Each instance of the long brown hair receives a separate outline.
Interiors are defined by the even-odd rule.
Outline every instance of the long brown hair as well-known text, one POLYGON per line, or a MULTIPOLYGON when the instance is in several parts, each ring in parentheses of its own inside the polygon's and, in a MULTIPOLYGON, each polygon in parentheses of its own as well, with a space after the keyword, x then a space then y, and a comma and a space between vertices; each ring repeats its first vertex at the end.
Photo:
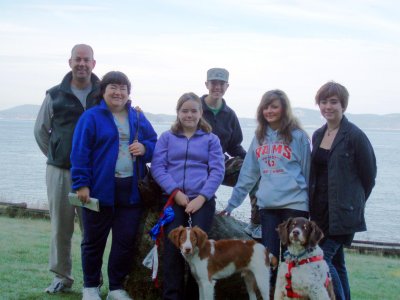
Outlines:
POLYGON ((269 123, 265 119, 263 114, 263 110, 267 108, 273 101, 278 100, 280 101, 282 108, 282 114, 280 126, 278 130, 280 136, 285 143, 289 144, 292 140, 292 130, 297 129, 303 130, 298 120, 293 114, 288 96, 282 90, 276 89, 275 90, 267 91, 262 97, 259 105, 257 111, 257 119, 258 125, 255 133, 258 141, 260 145, 264 143, 264 141, 269 123))
MULTIPOLYGON (((199 104, 199 108, 202 113, 202 110, 203 112, 201 99, 195 94, 193 92, 189 92, 184 94, 179 98, 177 103, 176 110, 177 116, 179 111, 183 104, 187 101, 192 100, 198 103, 199 104)), ((212 130, 211 125, 202 117, 201 117, 197 126, 197 128, 202 130, 207 133, 210 133, 212 130)), ((183 132, 183 128, 182 125, 179 120, 178 115, 175 121, 171 127, 171 131, 175 134, 183 132)))

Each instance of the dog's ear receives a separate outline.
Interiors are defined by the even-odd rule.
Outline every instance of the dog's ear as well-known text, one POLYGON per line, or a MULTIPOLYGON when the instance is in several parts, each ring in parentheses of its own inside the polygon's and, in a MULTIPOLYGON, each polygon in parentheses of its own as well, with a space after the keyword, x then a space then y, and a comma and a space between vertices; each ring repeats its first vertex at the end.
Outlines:
POLYGON ((284 246, 287 246, 289 242, 289 228, 292 221, 292 218, 289 218, 288 220, 280 224, 279 224, 277 229, 281 242, 284 246))
POLYGON ((323 232, 322 231, 314 221, 309 221, 310 230, 309 237, 309 243, 311 247, 315 247, 318 243, 324 236, 323 232))
POLYGON ((174 245, 178 248, 180 247, 180 241, 179 243, 181 233, 186 229, 182 226, 179 226, 171 231, 168 235, 168 237, 174 245))
POLYGON ((199 249, 204 247, 205 244, 208 238, 208 236, 200 227, 196 226, 191 229, 192 231, 195 235, 197 239, 197 244, 199 249))

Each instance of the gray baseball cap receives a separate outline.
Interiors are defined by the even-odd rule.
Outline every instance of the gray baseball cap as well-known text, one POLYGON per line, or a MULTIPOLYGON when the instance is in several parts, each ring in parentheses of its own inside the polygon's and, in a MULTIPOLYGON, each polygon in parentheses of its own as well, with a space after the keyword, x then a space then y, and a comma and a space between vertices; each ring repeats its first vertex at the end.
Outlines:
POLYGON ((216 80, 218 80, 228 82, 229 78, 229 73, 226 69, 220 68, 212 68, 207 71, 207 81, 216 80))

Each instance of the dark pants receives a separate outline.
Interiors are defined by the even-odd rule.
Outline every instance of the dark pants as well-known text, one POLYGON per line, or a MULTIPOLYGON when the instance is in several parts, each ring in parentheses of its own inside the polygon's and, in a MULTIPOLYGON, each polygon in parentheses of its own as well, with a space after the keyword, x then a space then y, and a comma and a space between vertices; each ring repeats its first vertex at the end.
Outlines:
POLYGON ((262 231, 262 242, 264 246, 268 248, 269 252, 271 252, 275 257, 280 258, 280 239, 277 231, 278 225, 286 221, 291 217, 304 217, 308 219, 309 213, 305 211, 296 210, 292 209, 261 209, 260 212, 262 231))
MULTIPOLYGON (((309 213, 305 211, 296 210, 292 209, 260 209, 260 215, 262 234, 262 244, 277 258, 281 257, 281 260, 283 260, 283 253, 286 249, 282 249, 282 254, 280 250, 281 246, 279 235, 277 231, 278 225, 289 219, 291 217, 304 217, 308 219, 309 213)), ((271 271, 271 287, 275 286, 277 274, 277 269, 271 271)))
MULTIPOLYGON (((163 299, 167 300, 194 300, 198 299, 198 287, 196 282, 189 271, 186 287, 184 282, 185 274, 185 262, 179 250, 168 238, 169 232, 181 225, 188 227, 188 216, 185 212, 183 207, 174 204, 173 208, 175 215, 174 220, 164 228, 164 244, 163 267, 163 299)), ((192 220, 192 226, 198 226, 207 233, 211 230, 211 228, 215 212, 215 199, 210 199, 195 213, 191 216, 192 220)))
POLYGON ((116 178, 115 207, 110 207, 100 206, 100 212, 95 212, 87 209, 83 209, 83 218, 84 236, 81 244, 82 260, 82 265, 84 281, 84 287, 97 287, 100 283, 100 278, 103 256, 108 236, 112 229, 112 241, 108 264, 109 290, 122 289, 125 277, 130 273, 133 261, 134 253, 135 240, 142 212, 142 208, 138 205, 133 205, 128 203, 129 197, 131 192, 132 182, 132 178, 116 178))
POLYGON ((336 300, 351 300, 350 289, 345 262, 344 251, 343 244, 336 241, 327 237, 320 245, 324 253, 324 257, 329 267, 330 272, 332 277, 332 281, 336 298, 336 300))

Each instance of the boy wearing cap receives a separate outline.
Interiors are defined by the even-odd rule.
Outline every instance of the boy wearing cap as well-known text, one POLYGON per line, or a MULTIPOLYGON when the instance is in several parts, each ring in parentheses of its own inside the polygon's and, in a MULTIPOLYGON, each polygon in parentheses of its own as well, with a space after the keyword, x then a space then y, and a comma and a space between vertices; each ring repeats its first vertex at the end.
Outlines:
MULTIPOLYGON (((226 170, 225 177, 223 183, 224 185, 233 186, 236 184, 237 178, 240 171, 241 165, 246 154, 246 152, 242 146, 243 136, 241 128, 236 114, 226 103, 223 97, 229 86, 229 73, 226 69, 220 68, 212 68, 207 71, 207 80, 205 84, 210 94, 201 96, 203 111, 203 116, 212 127, 212 132, 219 137, 222 149, 225 156, 226 170)), ((250 192, 250 196, 252 205, 251 222, 245 230, 249 234, 256 238, 261 238, 261 231, 258 210, 256 206, 256 199, 254 195, 257 188, 250 192)))
POLYGON ((222 149, 226 159, 228 158, 227 154, 232 157, 238 157, 245 158, 246 152, 241 145, 243 140, 242 131, 237 117, 234 111, 228 106, 223 98, 224 95, 229 86, 228 80, 230 75, 226 69, 218 68, 213 68, 207 71, 207 80, 205 84, 210 94, 201 97, 203 106, 203 117, 211 124, 213 133, 219 137, 221 143, 222 149))

